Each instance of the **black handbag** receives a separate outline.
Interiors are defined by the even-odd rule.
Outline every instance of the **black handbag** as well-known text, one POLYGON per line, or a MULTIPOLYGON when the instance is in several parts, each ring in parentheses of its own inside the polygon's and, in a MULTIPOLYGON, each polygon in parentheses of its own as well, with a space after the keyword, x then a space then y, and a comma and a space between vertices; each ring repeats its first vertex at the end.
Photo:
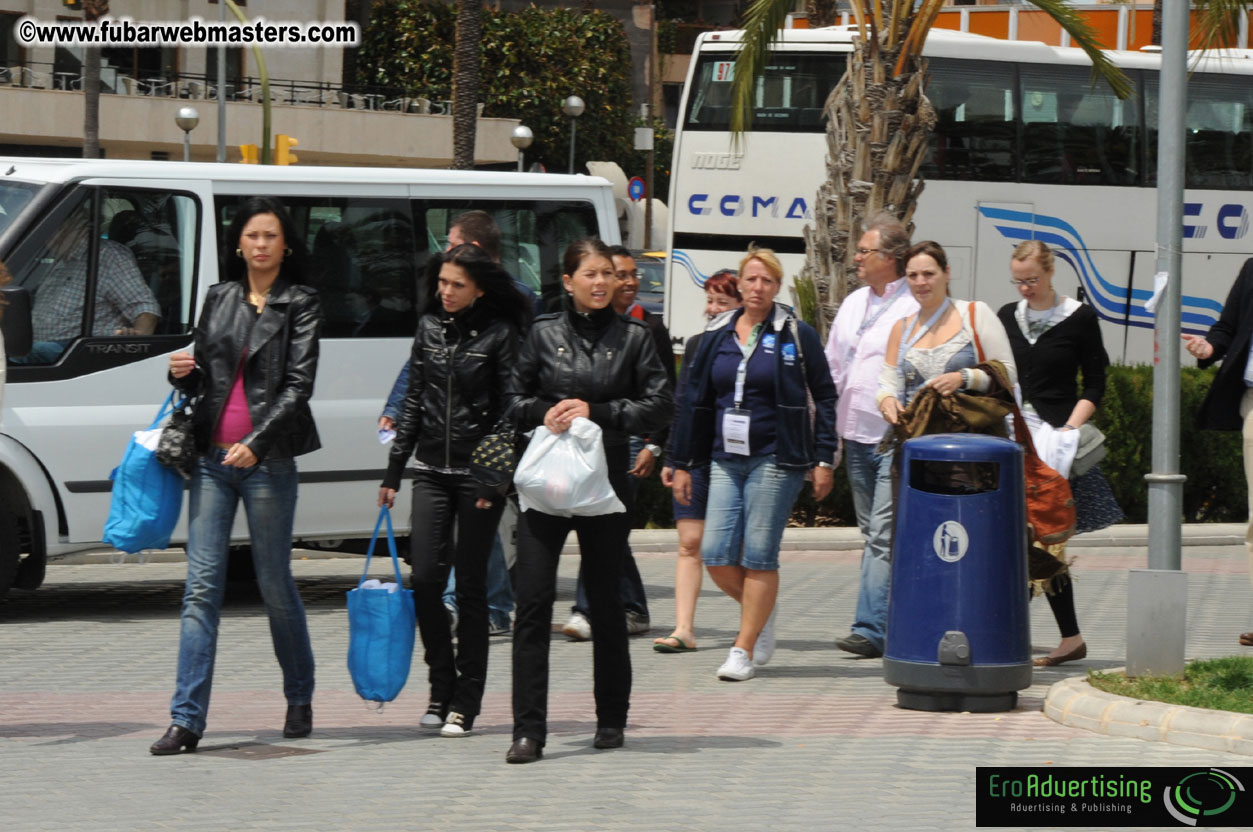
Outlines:
POLYGON ((518 434, 507 427, 498 426, 496 431, 483 437, 476 446, 471 456, 469 465, 471 477, 481 484, 490 487, 499 488, 508 484, 511 480, 519 460, 518 448, 518 434))
POLYGON ((190 477, 197 455, 195 444, 193 425, 193 414, 190 399, 185 398, 176 405, 160 435, 156 451, 156 457, 159 462, 177 471, 184 477, 190 477))

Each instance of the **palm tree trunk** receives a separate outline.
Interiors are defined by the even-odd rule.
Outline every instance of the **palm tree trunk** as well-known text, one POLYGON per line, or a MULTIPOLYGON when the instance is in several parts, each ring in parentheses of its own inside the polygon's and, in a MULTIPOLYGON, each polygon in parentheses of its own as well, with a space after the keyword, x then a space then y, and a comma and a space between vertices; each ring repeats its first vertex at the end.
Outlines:
POLYGON ((912 216, 925 183, 918 176, 936 120, 935 112, 923 92, 926 60, 911 60, 900 78, 891 77, 899 52, 880 45, 874 48, 859 40, 849 58, 848 69, 826 101, 828 150, 826 179, 820 186, 814 208, 814 224, 805 228, 807 258, 800 275, 800 282, 813 281, 817 304, 814 321, 824 339, 841 301, 859 283, 852 257, 860 220, 883 210, 893 213, 912 231, 912 216))
POLYGON ((816 28, 835 25, 837 0, 808 0, 807 9, 809 16, 809 24, 811 28, 816 28))
MULTIPOLYGON (((84 98, 84 131, 83 158, 100 158, 99 128, 100 75, 101 55, 99 47, 88 46, 83 49, 84 56, 81 75, 84 98)), ((109 13, 109 0, 86 0, 83 4, 85 22, 94 22, 109 13)))
POLYGON ((454 169, 473 169, 474 159, 478 97, 480 83, 480 66, 482 9, 481 0, 458 0, 458 10, 454 52, 453 95, 454 169))

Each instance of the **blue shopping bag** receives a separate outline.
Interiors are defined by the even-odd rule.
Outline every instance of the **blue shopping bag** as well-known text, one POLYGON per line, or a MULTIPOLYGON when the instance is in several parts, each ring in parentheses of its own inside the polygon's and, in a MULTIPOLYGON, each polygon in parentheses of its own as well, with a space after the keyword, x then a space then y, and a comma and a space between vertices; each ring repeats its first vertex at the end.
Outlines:
POLYGON ((185 480, 178 471, 159 462, 155 455, 161 432, 160 423, 175 410, 173 403, 174 391, 170 392, 150 428, 134 432, 126 448, 122 462, 111 474, 112 488, 110 511, 102 536, 103 541, 127 553, 135 553, 145 549, 160 549, 167 548, 181 512, 185 480))
POLYGON ((381 703, 392 701, 402 690, 409 674, 415 639, 415 610, 413 592, 403 587, 392 523, 388 509, 382 507, 368 548, 364 573, 356 589, 346 592, 350 635, 347 662, 356 692, 365 700, 381 703), (395 573, 395 587, 366 586, 371 558, 384 520, 387 528, 387 542, 395 573))

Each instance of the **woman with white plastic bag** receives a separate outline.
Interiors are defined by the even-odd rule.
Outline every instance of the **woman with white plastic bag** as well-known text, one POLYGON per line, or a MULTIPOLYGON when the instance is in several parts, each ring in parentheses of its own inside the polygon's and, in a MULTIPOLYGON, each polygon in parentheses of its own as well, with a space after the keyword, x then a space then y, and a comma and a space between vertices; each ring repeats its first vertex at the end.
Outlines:
MULTIPOLYGON (((509 385, 510 408, 520 431, 541 427, 557 436, 573 429, 577 438, 586 419, 601 429, 607 478, 621 503, 595 515, 562 516, 529 506, 521 515, 518 528, 518 554, 514 572, 517 606, 513 644, 513 742, 505 758, 510 763, 530 763, 540 758, 546 740, 549 657, 558 561, 568 531, 576 531, 582 553, 593 634, 594 687, 597 715, 596 748, 617 748, 623 743, 631 686, 631 669, 624 612, 618 591, 630 522, 627 454, 630 435, 647 435, 665 425, 674 406, 665 371, 645 323, 617 314, 610 305, 617 283, 610 250, 598 239, 584 239, 571 244, 563 258, 563 282, 567 297, 562 311, 538 317, 522 348, 509 385)), ((553 480, 553 495, 567 501, 575 489, 553 480)), ((542 431, 531 442, 546 442, 542 431)))

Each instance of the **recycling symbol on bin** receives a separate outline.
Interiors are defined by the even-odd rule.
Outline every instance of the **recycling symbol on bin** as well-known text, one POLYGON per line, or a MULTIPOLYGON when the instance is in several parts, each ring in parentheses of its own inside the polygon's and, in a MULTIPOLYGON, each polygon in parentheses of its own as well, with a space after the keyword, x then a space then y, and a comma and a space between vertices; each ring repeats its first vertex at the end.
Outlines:
POLYGON ((969 537, 965 528, 958 521, 950 520, 939 525, 933 536, 933 548, 937 556, 942 560, 950 563, 958 561, 966 554, 969 544, 969 537))

